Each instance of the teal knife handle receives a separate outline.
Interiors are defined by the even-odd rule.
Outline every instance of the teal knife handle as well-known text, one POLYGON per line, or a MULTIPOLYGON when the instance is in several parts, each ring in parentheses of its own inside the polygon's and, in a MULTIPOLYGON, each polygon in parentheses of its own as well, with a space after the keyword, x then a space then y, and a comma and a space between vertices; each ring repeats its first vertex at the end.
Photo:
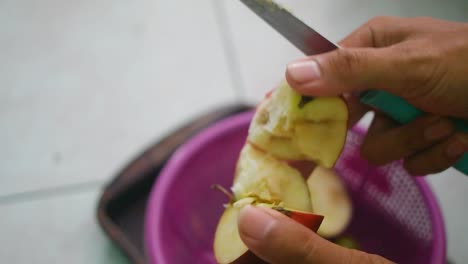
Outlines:
MULTIPOLYGON (((381 111, 391 117, 400 124, 406 124, 425 114, 424 112, 416 108, 401 98, 387 92, 374 90, 370 90, 361 94, 360 101, 363 103, 381 111)), ((465 153, 463 156, 453 167, 468 176, 468 153, 465 153)), ((457 130, 468 133, 468 121, 460 119, 453 119, 457 130)))

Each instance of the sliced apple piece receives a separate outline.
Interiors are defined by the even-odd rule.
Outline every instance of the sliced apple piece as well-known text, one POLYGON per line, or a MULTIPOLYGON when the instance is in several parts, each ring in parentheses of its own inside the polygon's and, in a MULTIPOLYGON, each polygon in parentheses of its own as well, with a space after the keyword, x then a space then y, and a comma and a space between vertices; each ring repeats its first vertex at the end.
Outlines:
POLYGON ((250 129, 249 139, 249 143, 259 149, 264 150, 268 150, 270 154, 280 159, 285 160, 302 160, 306 159, 306 155, 302 154, 300 149, 296 147, 291 138, 285 137, 274 136, 263 127, 253 125, 250 129))
POLYGON ((281 159, 288 160, 309 160, 319 165, 329 168, 333 167, 337 160, 345 143, 347 133, 348 111, 345 101, 340 97, 329 97, 311 98, 303 97, 292 89, 286 82, 275 89, 259 106, 249 128, 248 142, 265 151, 281 159))
POLYGON ((318 232, 318 234, 326 238, 331 238, 337 236, 345 230, 351 220, 353 208, 351 199, 340 176, 336 174, 335 170, 318 166, 313 171, 307 180, 307 184, 309 189, 312 205, 314 209, 314 213, 319 214, 324 216, 324 220, 318 232))
POLYGON ((269 120, 275 115, 270 114, 269 108, 272 103, 271 96, 260 104, 252 120, 249 128, 247 141, 251 144, 260 149, 271 154, 280 159, 287 160, 301 160, 306 158, 293 142, 292 138, 287 134, 283 133, 283 134, 278 133, 274 134, 267 128, 269 123, 281 122, 279 121, 273 121, 269 120))
POLYGON ((239 207, 228 207, 224 212, 219 221, 216 231, 214 241, 214 249, 215 257, 219 264, 223 264, 234 263, 237 259, 245 254, 248 250, 247 246, 242 241, 238 232, 238 226, 237 221, 240 209, 239 207))
POLYGON ((304 155, 319 165, 329 168, 333 167, 345 143, 345 138, 344 134, 347 130, 347 126, 346 122, 332 121, 323 121, 325 122, 313 123, 301 123, 296 125, 295 132, 294 142, 304 155))
POLYGON ((343 201, 336 202, 330 194, 339 189, 335 182, 313 175, 321 172, 315 169, 307 183, 304 176, 317 165, 329 168, 333 167, 340 154, 345 142, 347 130, 348 109, 343 99, 339 97, 311 98, 301 96, 285 82, 266 96, 257 109, 249 128, 247 141, 240 153, 231 190, 233 195, 223 191, 229 196, 230 200, 219 222, 215 235, 214 246, 215 256, 218 263, 264 263, 245 247, 238 233, 237 219, 241 208, 249 204, 256 206, 266 206, 283 213, 295 221, 317 232, 324 218, 319 211, 327 213, 332 219, 325 218, 329 226, 323 229, 326 234, 333 234, 341 230, 344 226, 350 210, 343 201), (316 203, 318 198, 320 210, 313 210, 316 203), (344 209, 344 212, 333 212, 336 210, 344 209), (316 191, 321 188, 325 188, 324 192, 316 191), (315 192, 311 196, 309 189, 315 192))
POLYGON ((278 160, 266 153, 253 148, 250 144, 246 144, 241 151, 238 163, 236 170, 236 174, 232 188, 236 201, 248 197, 253 197, 259 201, 266 201, 269 203, 297 210, 308 212, 312 212, 312 208, 308 189, 305 180, 299 172, 285 163, 278 160))
POLYGON ((229 197, 230 201, 218 224, 215 235, 214 246, 215 257, 218 263, 259 263, 257 262, 246 262, 256 258, 243 243, 238 232, 237 220, 240 209, 247 205, 263 206, 271 208, 280 212, 315 231, 317 230, 323 220, 323 216, 313 214, 309 193, 305 179, 299 171, 289 166, 286 162, 282 162, 266 152, 259 150, 247 143, 241 151, 236 169, 235 176, 232 188, 233 196, 218 186, 217 188, 225 193, 229 197))

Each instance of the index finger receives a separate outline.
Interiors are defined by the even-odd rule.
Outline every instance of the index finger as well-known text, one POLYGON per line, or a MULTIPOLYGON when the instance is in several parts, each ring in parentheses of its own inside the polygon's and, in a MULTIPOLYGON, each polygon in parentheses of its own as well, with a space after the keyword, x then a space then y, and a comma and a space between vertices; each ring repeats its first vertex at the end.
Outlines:
POLYGON ((345 48, 372 47, 378 48, 390 46, 399 42, 406 38, 408 35, 408 28, 405 27, 405 20, 402 18, 386 16, 371 18, 369 21, 362 25, 338 43, 341 46, 345 48))

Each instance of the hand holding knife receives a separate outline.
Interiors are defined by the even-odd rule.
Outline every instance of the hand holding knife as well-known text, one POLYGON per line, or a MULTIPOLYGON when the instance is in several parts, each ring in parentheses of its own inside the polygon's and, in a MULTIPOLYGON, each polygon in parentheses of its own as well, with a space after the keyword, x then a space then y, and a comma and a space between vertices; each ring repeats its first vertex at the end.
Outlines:
MULTIPOLYGON (((332 51, 339 48, 339 46, 328 40, 316 31, 304 23, 288 11, 271 0, 241 0, 245 5, 285 38, 291 42, 295 47, 302 51, 305 55, 310 56, 332 51)), ((424 112, 416 108, 401 98, 387 92, 379 90, 368 90, 360 94, 360 101, 365 104, 386 114, 401 124, 406 124, 425 114, 424 112)), ((453 167, 463 173, 468 175, 468 152, 453 167)), ((464 120, 453 118, 457 130, 465 132, 468 132, 468 122, 464 120)))

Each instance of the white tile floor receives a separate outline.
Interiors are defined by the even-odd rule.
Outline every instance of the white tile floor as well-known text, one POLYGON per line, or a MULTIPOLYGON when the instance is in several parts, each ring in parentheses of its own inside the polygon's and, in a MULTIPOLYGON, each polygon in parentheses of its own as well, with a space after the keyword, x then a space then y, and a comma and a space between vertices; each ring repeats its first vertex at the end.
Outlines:
POLYGON ((2 61, 0 71, 1 124, 0 135, 2 148, 0 159, 7 165, 0 168, 1 179, 0 194, 4 195, 55 186, 107 179, 127 159, 161 134, 202 111, 224 102, 236 100, 213 8, 210 1, 155 1, 149 0, 127 1, 71 1, 47 0, 38 5, 33 1, 20 5, 16 0, 0 3, 0 34, 3 39, 0 45, 0 57, 2 61))
POLYGON ((29 201, 25 200, 15 203, 1 205, 2 216, 0 220, 1 229, 0 244, 0 258, 2 263, 68 263, 72 264, 95 263, 128 263, 127 259, 104 237, 94 218, 95 202, 98 195, 98 187, 76 190, 66 194, 46 198, 34 199, 29 201))
MULTIPOLYGON (((282 78, 285 63, 302 55, 237 1, 219 0, 137 0, 133 1, 89 0, 74 1, 68 0, 19 1, 7 0, 0 2, 0 208, 0 261, 10 263, 95 263, 118 263, 126 261, 104 237, 95 223, 94 210, 98 188, 126 162, 148 144, 190 118, 217 105, 242 99, 255 102, 282 78), (42 190, 65 187, 71 192, 58 195, 55 191, 46 197, 31 196, 30 192, 42 190)), ((468 22, 468 2, 461 0, 448 2, 440 0, 423 1, 317 0, 283 0, 297 15, 335 41, 374 15, 424 15, 468 22)), ((459 264, 467 259, 466 242, 468 214, 461 199, 468 190, 468 179, 450 170, 445 175, 431 176, 430 180, 439 196, 446 217, 450 257, 459 264)))

